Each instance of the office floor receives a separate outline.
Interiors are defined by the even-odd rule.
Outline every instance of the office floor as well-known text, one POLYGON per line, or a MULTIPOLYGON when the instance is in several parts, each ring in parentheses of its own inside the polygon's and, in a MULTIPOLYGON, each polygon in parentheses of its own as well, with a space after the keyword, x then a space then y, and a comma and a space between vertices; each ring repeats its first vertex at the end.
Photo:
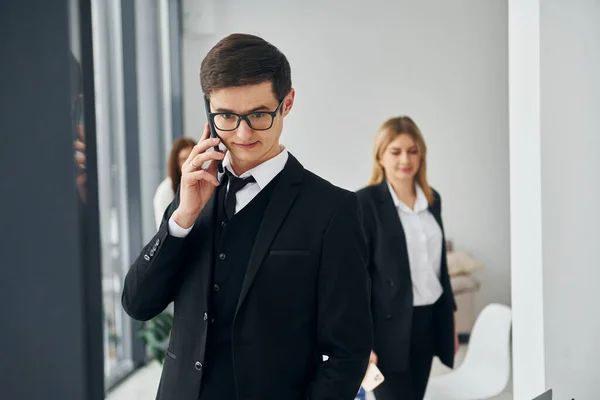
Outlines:
MULTIPOLYGON (((140 369, 109 393, 106 400, 151 400, 155 399, 157 389, 161 371, 160 364, 153 362, 148 365, 140 369)), ((512 400, 512 379, 502 394, 490 400, 512 400)), ((432 375, 439 375, 447 372, 450 370, 444 366, 436 359, 432 368, 432 375)), ((464 357, 466 351, 466 347, 462 346, 457 356, 457 363, 460 363, 464 357)), ((374 396, 370 393, 367 398, 373 400, 374 396)))

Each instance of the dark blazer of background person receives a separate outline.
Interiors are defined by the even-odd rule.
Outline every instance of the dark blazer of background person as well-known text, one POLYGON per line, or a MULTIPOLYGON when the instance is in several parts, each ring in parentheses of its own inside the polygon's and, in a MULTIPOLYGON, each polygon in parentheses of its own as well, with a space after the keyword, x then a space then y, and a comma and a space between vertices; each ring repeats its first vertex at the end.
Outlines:
MULTIPOLYGON (((362 211, 363 225, 369 248, 369 262, 368 267, 372 284, 372 312, 374 328, 374 345, 372 359, 388 379, 376 390, 377 397, 384 399, 422 399, 429 376, 433 356, 437 355, 446 366, 452 367, 458 343, 454 325, 455 303, 448 272, 444 233, 441 212, 442 202, 439 194, 428 186, 426 179, 426 145, 416 124, 408 116, 389 119, 381 128, 376 139, 374 154, 374 172, 369 186, 357 192, 362 211), (422 218, 437 235, 441 235, 440 245, 434 250, 440 260, 439 276, 429 275, 429 283, 434 280, 437 298, 419 308, 415 303, 413 284, 418 284, 411 273, 408 244, 417 243, 407 239, 400 215, 401 211, 398 198, 391 184, 392 180, 407 193, 414 202, 414 213, 407 218, 416 218, 420 227, 422 218), (421 315, 425 315, 428 320, 427 327, 423 329, 421 315), (393 171, 393 177, 386 178, 384 168, 393 171), (428 210, 435 222, 426 214, 428 210), (406 158, 400 159, 402 151, 406 158)), ((430 232, 420 231, 423 236, 430 232)))
MULTIPOLYGON (((249 215, 243 209, 229 220, 221 219, 221 210, 227 185, 218 185, 184 238, 173 236, 172 223, 185 229, 190 225, 176 221, 183 206, 183 187, 200 169, 205 157, 214 157, 206 170, 215 179, 217 152, 201 152, 184 162, 182 183, 156 234, 143 249, 126 276, 123 295, 123 306, 128 314, 139 321, 154 317, 174 300, 174 321, 158 393, 159 400, 196 400, 200 398, 272 400, 354 399, 366 370, 372 343, 372 328, 366 242, 362 231, 357 195, 336 187, 303 168, 298 160, 275 145, 280 156, 288 157, 281 171, 246 207, 254 207, 266 198, 264 213, 255 233, 241 235, 226 251, 219 251, 222 236, 218 232, 227 228, 230 235, 239 234, 232 227, 239 215, 249 215), (235 291, 216 280, 224 263, 239 256, 248 248, 248 262, 243 268, 239 291, 235 291), (226 322, 213 320, 215 301, 224 291, 233 309, 226 322), (218 339, 232 342, 224 350, 211 345, 216 329, 223 334, 218 339), (215 377, 215 367, 226 372, 215 377), (214 328, 226 323, 230 328, 214 328), (330 357, 324 363, 323 354, 330 357)), ((247 86, 224 85, 210 97, 211 107, 223 108, 223 97, 238 103, 245 98, 264 99, 270 105, 275 123, 280 124, 294 102, 289 75, 282 86, 277 74, 290 68, 284 64, 276 67, 273 82, 251 81, 262 78, 255 68, 269 68, 282 60, 282 53, 262 39, 249 35, 236 34, 225 38, 212 49, 203 63, 201 74, 204 92, 214 76, 206 71, 237 71, 242 77, 234 76, 234 82, 245 81, 247 86), (275 61, 262 62, 265 53, 274 55, 275 61), (250 67, 239 64, 259 63, 250 67), (227 66, 219 65, 227 59, 227 66)), ((277 141, 281 131, 250 131, 253 122, 266 116, 261 112, 239 121, 237 131, 218 133, 230 151, 222 165, 227 173, 220 179, 234 179, 230 168, 240 155, 251 161, 256 153, 234 145, 243 130, 245 142, 265 144, 277 141)), ((236 116, 256 106, 242 104, 227 112, 224 124, 235 120, 236 116)), ((207 148, 209 141, 207 128, 196 148, 207 148)), ((258 167, 269 162, 257 158, 258 167)))
MULTIPOLYGON (((410 318, 412 310, 412 288, 410 278, 410 271, 404 233, 386 183, 386 182, 363 189, 358 194, 363 212, 363 219, 372 260, 369 264, 372 281, 372 310, 374 325, 374 349, 378 356, 378 362, 383 368, 395 370, 405 368, 410 348, 410 318)), ((436 354, 445 365, 453 367, 454 349, 453 335, 454 325, 452 313, 455 309, 446 258, 442 257, 442 277, 441 281, 444 291, 442 302, 438 305, 439 311, 437 322, 439 329, 436 345, 436 354)), ((441 198, 438 193, 434 192, 436 200, 430 210, 442 228, 443 224, 441 216, 441 198)), ((444 241, 442 252, 446 251, 444 241)))

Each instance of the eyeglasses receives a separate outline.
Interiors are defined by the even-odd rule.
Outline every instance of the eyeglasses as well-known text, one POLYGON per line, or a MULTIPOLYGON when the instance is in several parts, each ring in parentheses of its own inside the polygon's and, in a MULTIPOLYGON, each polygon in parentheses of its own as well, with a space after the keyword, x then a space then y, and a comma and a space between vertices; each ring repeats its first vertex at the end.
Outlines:
POLYGON ((258 111, 243 115, 230 112, 209 113, 209 117, 216 128, 221 131, 232 131, 238 128, 242 120, 246 121, 249 127, 254 130, 267 130, 271 128, 275 118, 285 99, 284 97, 275 110, 271 112, 269 111, 258 111))

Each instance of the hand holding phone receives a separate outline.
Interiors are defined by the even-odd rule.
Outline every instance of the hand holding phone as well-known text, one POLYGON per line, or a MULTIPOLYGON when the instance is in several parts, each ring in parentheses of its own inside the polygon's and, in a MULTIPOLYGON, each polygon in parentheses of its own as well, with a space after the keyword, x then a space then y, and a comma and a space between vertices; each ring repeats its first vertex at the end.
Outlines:
POLYGON ((183 228, 189 228, 194 224, 200 213, 214 192, 215 187, 219 185, 217 177, 217 162, 221 162, 225 156, 225 153, 218 151, 209 151, 211 147, 218 147, 220 143, 220 139, 216 138, 210 138, 210 131, 209 124, 207 124, 199 142, 192 150, 186 161, 182 164, 182 175, 179 192, 179 205, 172 216, 177 224, 183 228), (205 163, 208 163, 206 168, 202 168, 205 163))

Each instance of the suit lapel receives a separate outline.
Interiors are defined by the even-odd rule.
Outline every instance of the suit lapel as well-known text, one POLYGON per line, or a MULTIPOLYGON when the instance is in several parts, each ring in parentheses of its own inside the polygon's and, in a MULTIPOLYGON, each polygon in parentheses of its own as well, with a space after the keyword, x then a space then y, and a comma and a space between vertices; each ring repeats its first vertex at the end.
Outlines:
POLYGON ((393 249, 395 255, 402 265, 409 263, 408 256, 408 252, 405 234, 400 218, 399 214, 388 188, 387 181, 384 181, 378 185, 378 197, 379 205, 378 209, 383 232, 385 232, 385 236, 388 236, 390 241, 390 248, 393 249))
MULTIPOLYGON (((214 259, 214 253, 213 248, 215 238, 213 234, 206 234, 206 232, 214 232, 217 191, 215 189, 194 225, 194 235, 191 239, 192 252, 201 256, 196 259, 196 265, 192 273, 195 281, 202 285, 203 290, 196 290, 198 295, 204 295, 208 296, 210 292, 210 287, 212 280, 212 267, 214 259)), ((209 301, 207 297, 204 301, 209 301)))
POLYGON ((441 210, 439 200, 437 198, 433 205, 429 205, 429 210, 438 224, 442 232, 442 251, 441 264, 442 284, 445 284, 445 282, 449 285, 448 269, 447 265, 446 248, 446 239, 444 230, 443 223, 441 216, 441 210))
POLYGON ((255 241, 249 260, 237 307, 239 309, 245 299, 250 288, 266 256, 272 242, 285 218, 293 204, 299 192, 304 169, 300 163, 290 154, 287 163, 276 182, 258 232, 255 241))
POLYGON ((439 204, 439 200, 436 199, 436 200, 433 205, 429 205, 429 210, 442 230, 443 230, 443 226, 439 204))

